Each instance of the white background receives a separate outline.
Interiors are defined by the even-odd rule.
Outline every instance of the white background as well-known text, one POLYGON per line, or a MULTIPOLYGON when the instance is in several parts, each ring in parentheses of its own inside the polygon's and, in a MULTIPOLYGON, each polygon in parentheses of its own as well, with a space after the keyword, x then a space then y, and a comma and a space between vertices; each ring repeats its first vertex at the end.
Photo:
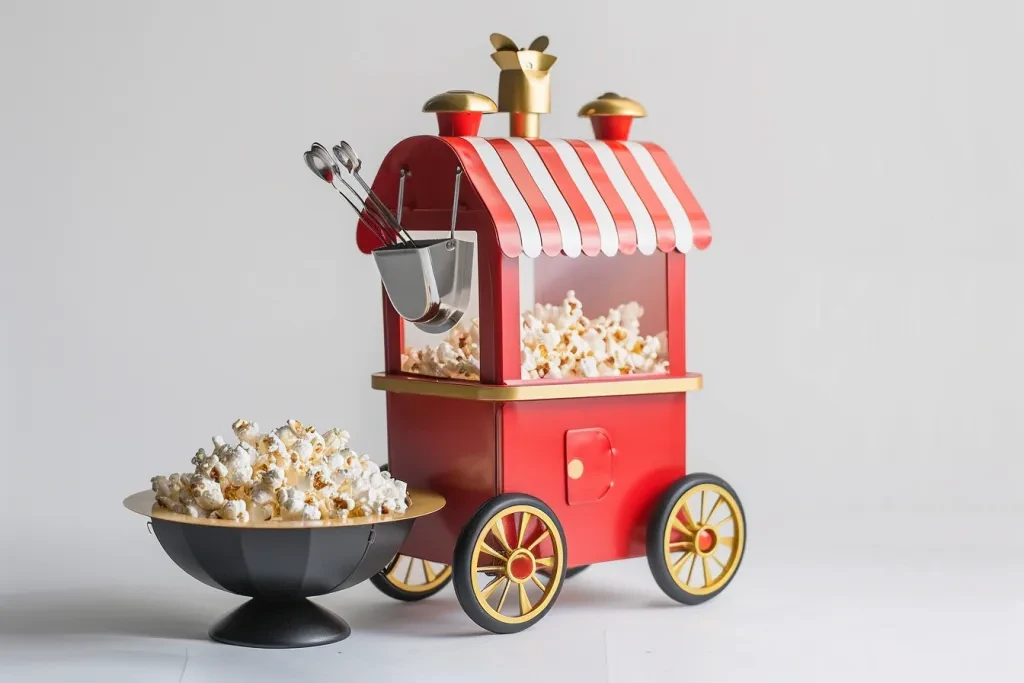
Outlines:
MULTIPOLYGON (((382 665, 391 680, 518 680, 631 681, 646 673, 727 681, 954 679, 1013 680, 1010 648, 1019 643, 1024 606, 1022 409, 1024 126, 1024 10, 1018 2, 950 0, 595 2, 4 2, 0 3, 0 441, 6 521, 0 524, 0 680, 280 680, 333 674, 353 677, 382 665), (497 94, 488 36, 494 30, 526 43, 541 32, 551 36, 553 109, 541 131, 552 138, 590 135, 576 108, 608 89, 636 98, 650 111, 633 132, 669 149, 711 219, 715 244, 689 259, 689 360, 707 387, 690 401, 689 463, 729 479, 743 498, 750 524, 749 551, 736 580, 721 597, 695 610, 667 606, 641 561, 596 567, 566 588, 552 613, 538 626, 512 639, 485 636, 460 612, 451 591, 408 609, 364 586, 322 599, 353 623, 352 639, 314 652, 250 652, 207 643, 204 628, 239 600, 200 585, 174 567, 121 500, 157 473, 183 468, 194 450, 241 415, 270 426, 290 417, 351 430, 357 448, 385 459, 384 396, 369 390, 369 374, 383 365, 375 266, 355 249, 353 216, 305 168, 300 155, 312 140, 350 139, 369 174, 398 139, 435 129, 420 107, 429 96, 456 87, 497 94)), ((487 119, 484 134, 505 134, 507 118, 487 119)))

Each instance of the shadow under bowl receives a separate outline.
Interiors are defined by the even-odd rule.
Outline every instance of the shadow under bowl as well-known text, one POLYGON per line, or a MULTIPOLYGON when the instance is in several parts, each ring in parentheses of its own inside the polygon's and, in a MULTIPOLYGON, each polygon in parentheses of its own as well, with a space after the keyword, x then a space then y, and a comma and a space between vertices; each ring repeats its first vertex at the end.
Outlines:
POLYGON ((212 626, 209 633, 213 640, 234 645, 265 648, 291 648, 321 645, 342 640, 352 632, 346 622, 332 612, 309 601, 309 597, 327 594, 354 586, 379 572, 395 556, 418 517, 440 510, 445 501, 437 494, 412 490, 412 502, 406 514, 383 517, 375 516, 348 521, 243 523, 185 517, 154 505, 153 492, 137 493, 124 501, 130 510, 151 517, 152 530, 168 556, 186 573, 212 587, 252 598, 212 626))

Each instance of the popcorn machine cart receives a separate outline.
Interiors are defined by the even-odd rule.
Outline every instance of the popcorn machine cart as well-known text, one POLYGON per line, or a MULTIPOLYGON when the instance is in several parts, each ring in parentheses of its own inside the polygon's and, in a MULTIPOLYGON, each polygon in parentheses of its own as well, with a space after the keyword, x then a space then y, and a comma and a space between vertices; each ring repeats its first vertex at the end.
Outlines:
POLYGON ((372 388, 386 392, 389 468, 412 487, 439 491, 449 503, 441 512, 418 521, 395 559, 373 582, 390 596, 410 601, 428 597, 453 580, 460 605, 477 624, 496 633, 516 632, 533 624, 551 608, 566 577, 592 563, 646 556, 656 582, 668 596, 683 604, 698 604, 720 593, 734 577, 744 551, 746 527, 740 499, 725 481, 710 474, 688 473, 686 458, 687 393, 701 389, 701 375, 687 371, 685 348, 685 257, 691 248, 705 249, 711 240, 707 218, 666 152, 655 144, 628 140, 631 122, 646 113, 638 102, 609 93, 582 107, 579 116, 590 118, 596 140, 540 138, 540 115, 550 110, 550 69, 554 62, 543 36, 524 49, 494 33, 492 57, 500 68, 498 102, 471 91, 448 91, 429 100, 423 110, 437 114, 440 135, 419 135, 399 142, 384 159, 371 187, 413 241, 382 239, 364 211, 357 229, 358 248, 374 255, 384 283, 385 372, 372 376, 372 388), (450 350, 465 347, 447 377, 436 360, 427 374, 409 359, 408 347, 450 350), (482 114, 509 113, 510 137, 490 140, 477 136, 482 114), (628 301, 660 343, 622 328, 622 304, 628 301), (658 363, 640 363, 641 347, 658 347, 658 363), (581 301, 588 313, 610 311, 596 326, 578 310, 581 301), (530 326, 546 343, 523 342, 530 326), (580 334, 591 341, 577 350, 580 334))

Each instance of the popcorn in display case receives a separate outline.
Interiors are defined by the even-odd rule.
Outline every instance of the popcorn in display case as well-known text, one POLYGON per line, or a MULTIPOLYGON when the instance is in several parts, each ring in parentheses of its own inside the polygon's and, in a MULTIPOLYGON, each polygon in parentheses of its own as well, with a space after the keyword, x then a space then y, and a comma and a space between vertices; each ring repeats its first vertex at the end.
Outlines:
MULTIPOLYGON (((664 285, 665 268, 661 258, 621 254, 614 257, 596 256, 594 260, 553 260, 542 255, 536 259, 520 256, 519 269, 520 316, 519 320, 521 380, 553 380, 667 373, 669 368, 664 285)), ((401 356, 401 372, 466 381, 480 381, 480 323, 476 273, 474 269, 469 305, 460 321, 446 333, 427 333, 403 318, 405 346, 401 356)), ((473 233, 462 233, 459 238, 475 243, 473 233)))

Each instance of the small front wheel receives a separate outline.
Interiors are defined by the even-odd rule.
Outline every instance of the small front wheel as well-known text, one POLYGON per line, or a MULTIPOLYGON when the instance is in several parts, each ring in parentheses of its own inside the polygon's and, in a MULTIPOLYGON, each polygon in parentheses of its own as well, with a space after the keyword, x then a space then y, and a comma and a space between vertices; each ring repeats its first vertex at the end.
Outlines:
POLYGON ((664 494, 655 507, 647 530, 647 559, 653 575, 660 588, 671 598, 683 604, 694 605, 708 600, 722 591, 733 578, 743 556, 746 533, 744 512, 736 493, 724 480, 710 474, 694 473, 679 480, 664 494))
POLYGON ((522 631, 540 620, 553 605, 565 578, 567 553, 563 529, 551 509, 537 498, 522 494, 504 494, 491 499, 480 508, 462 531, 456 545, 453 569, 456 595, 466 614, 480 626, 494 633, 504 634, 522 631))

